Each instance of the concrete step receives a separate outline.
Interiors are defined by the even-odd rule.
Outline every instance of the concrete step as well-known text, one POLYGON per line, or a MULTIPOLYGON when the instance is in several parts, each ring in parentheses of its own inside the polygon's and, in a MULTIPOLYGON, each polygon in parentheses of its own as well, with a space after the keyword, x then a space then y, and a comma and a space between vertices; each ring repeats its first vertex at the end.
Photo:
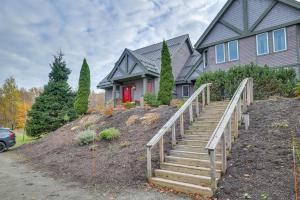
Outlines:
MULTIPOLYGON (((173 163, 186 165, 200 167, 205 167, 209 168, 210 166, 210 161, 208 160, 204 160, 188 158, 184 158, 171 156, 166 156, 165 158, 165 162, 168 162, 173 163)), ((221 168, 221 162, 217 161, 216 162, 216 168, 219 169, 221 168)))
POLYGON ((206 187, 210 187, 211 183, 211 178, 207 176, 203 176, 186 173, 171 171, 159 169, 155 170, 154 169, 155 176, 159 178, 162 178, 170 180, 182 182, 192 184, 198 185, 206 187))
POLYGON ((161 178, 153 177, 155 178, 151 178, 149 181, 155 185, 174 189, 174 190, 188 194, 200 194, 207 197, 211 197, 213 195, 213 191, 209 187, 205 187, 193 184, 183 183, 184 182, 175 181, 161 178))
MULTIPOLYGON (((174 171, 178 172, 185 173, 193 174, 203 176, 210 176, 210 168, 200 167, 191 166, 179 164, 171 163, 163 162, 165 163, 161 163, 160 167, 165 170, 174 171)), ((217 176, 218 178, 221 177, 221 170, 217 170, 217 176)))
MULTIPOLYGON (((175 150, 171 150, 170 152, 170 156, 180 157, 191 158, 199 159, 204 160, 208 160, 209 158, 208 152, 204 153, 195 152, 185 151, 175 150)), ((221 154, 216 154, 216 158, 217 160, 221 160, 221 154)))

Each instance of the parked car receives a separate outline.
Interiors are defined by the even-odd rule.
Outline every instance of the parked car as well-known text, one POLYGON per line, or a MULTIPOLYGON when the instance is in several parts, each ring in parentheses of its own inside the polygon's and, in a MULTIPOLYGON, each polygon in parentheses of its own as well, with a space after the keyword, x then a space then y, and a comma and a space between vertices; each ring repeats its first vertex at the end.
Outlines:
POLYGON ((0 128, 0 153, 4 152, 4 151, 13 146, 16 144, 15 133, 9 129, 7 128, 0 128))

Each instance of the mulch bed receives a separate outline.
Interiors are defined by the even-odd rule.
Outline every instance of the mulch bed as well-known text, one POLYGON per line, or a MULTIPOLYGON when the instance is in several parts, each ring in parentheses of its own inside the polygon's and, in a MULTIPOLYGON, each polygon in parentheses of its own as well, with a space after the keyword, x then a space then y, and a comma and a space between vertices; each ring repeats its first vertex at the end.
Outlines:
MULTIPOLYGON (((164 106, 158 108, 147 110, 137 108, 119 112, 111 117, 107 117, 100 114, 88 115, 71 123, 64 126, 56 131, 51 133, 32 144, 26 144, 17 149, 18 153, 26 158, 28 163, 41 170, 48 171, 52 176, 62 178, 68 181, 74 181, 93 186, 97 186, 107 191, 119 190, 128 186, 132 187, 145 186, 146 182, 146 144, 176 111, 176 109, 168 106, 164 106), (98 145, 95 151, 90 150, 89 146, 80 147, 74 144, 73 137, 89 125, 98 133, 105 128, 115 127, 120 130, 121 136, 117 139, 113 141, 106 141, 104 140, 94 143, 98 145), (127 126, 126 122, 129 117, 133 115, 143 116, 147 113, 160 113, 160 119, 151 124, 144 125, 140 122, 127 126), (97 118, 96 122, 90 123, 90 119, 97 118)), ((152 154, 153 158, 153 167, 158 167, 158 148, 155 148, 152 154)), ((166 150, 170 147, 170 133, 164 142, 168 143, 166 150)))
POLYGON ((220 182, 216 195, 217 199, 247 199, 248 196, 252 199, 261 199, 284 200, 295 199, 294 195, 293 172, 292 137, 294 133, 300 140, 300 101, 294 99, 274 98, 266 101, 257 101, 254 105, 250 107, 250 128, 247 132, 243 130, 233 146, 231 159, 228 164, 229 166, 227 171, 220 182))

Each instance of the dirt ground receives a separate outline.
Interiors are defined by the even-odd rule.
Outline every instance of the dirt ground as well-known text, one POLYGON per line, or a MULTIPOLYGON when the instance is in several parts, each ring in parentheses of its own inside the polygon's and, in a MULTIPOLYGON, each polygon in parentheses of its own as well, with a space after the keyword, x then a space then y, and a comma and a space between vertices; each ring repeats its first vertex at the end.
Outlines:
MULTIPOLYGON (((25 163, 28 163, 38 170, 46 171, 53 177, 62 178, 67 181, 76 181, 94 188, 101 188, 101 190, 113 193, 128 188, 146 188, 146 144, 176 111, 177 109, 165 106, 149 110, 134 109, 123 111, 113 115, 112 117, 108 117, 98 114, 93 114, 77 120, 63 127, 32 144, 27 144, 20 147, 16 151, 20 156, 26 159, 25 163), (97 147, 95 151, 91 151, 89 146, 80 147, 74 144, 73 137, 88 126, 98 133, 103 129, 113 127, 118 128, 121 133, 121 137, 111 142, 103 140, 95 143, 97 147), (159 119, 153 122, 146 123, 147 119, 140 119, 148 113, 159 113, 159 119), (125 124, 129 117, 134 115, 140 116, 137 121, 128 126, 125 124)), ((158 147, 153 153, 153 167, 158 166, 158 147)))
POLYGON ((251 197, 251 199, 262 199, 277 200, 288 200, 295 199, 293 188, 293 167, 292 144, 292 134, 296 134, 300 139, 300 133, 295 130, 299 130, 300 122, 300 100, 278 98, 264 101, 257 101, 250 109, 250 128, 247 132, 242 130, 239 138, 233 146, 231 159, 228 164, 229 166, 227 172, 219 184, 219 188, 216 195, 217 199, 232 199, 236 200, 251 197))

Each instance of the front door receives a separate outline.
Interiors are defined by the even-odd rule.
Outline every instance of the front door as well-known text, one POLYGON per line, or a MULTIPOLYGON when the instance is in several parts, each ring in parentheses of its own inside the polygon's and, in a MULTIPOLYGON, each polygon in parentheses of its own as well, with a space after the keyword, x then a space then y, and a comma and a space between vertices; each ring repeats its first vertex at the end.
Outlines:
POLYGON ((132 97, 131 92, 132 86, 127 86, 123 87, 123 101, 124 103, 129 102, 133 101, 132 100, 132 97))

